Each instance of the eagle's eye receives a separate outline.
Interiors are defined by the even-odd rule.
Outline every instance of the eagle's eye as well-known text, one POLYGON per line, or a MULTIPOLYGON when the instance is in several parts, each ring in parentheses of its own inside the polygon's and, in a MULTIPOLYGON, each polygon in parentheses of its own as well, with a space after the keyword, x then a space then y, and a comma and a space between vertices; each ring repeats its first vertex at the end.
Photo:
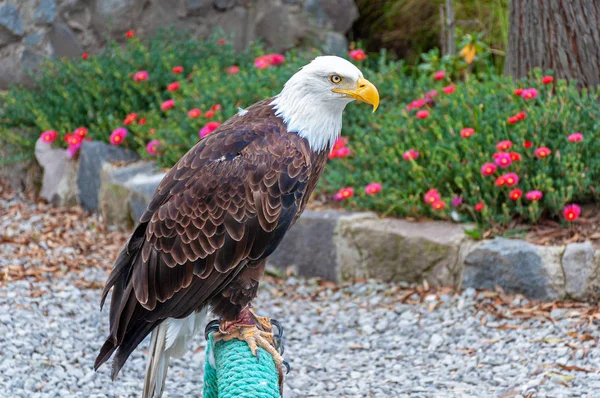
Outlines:
POLYGON ((342 82, 342 77, 336 74, 329 76, 329 80, 334 84, 338 84, 342 82))

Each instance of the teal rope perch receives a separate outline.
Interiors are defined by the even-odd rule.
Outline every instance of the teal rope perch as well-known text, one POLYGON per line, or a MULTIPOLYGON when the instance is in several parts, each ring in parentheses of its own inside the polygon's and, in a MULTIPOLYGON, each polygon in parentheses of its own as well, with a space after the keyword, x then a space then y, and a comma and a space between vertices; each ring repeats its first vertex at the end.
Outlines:
POLYGON ((259 347, 260 361, 253 355, 245 342, 235 339, 228 341, 219 341, 215 343, 211 332, 207 345, 204 373, 204 398, 280 398, 278 374, 273 357, 266 351, 259 347), (213 362, 210 355, 214 355, 214 362, 213 362))

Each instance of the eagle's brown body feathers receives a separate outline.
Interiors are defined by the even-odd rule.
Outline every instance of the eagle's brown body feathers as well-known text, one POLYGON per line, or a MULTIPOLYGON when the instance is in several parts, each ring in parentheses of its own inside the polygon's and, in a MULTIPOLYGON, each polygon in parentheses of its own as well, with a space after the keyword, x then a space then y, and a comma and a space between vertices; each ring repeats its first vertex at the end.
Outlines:
POLYGON ((113 378, 137 345, 166 318, 183 318, 209 305, 216 315, 225 319, 233 319, 256 296, 259 280, 264 270, 266 258, 275 250, 286 232, 301 214, 323 170, 327 157, 327 151, 313 152, 307 141, 296 134, 288 132, 282 120, 274 115, 269 99, 253 105, 246 114, 232 117, 218 129, 195 145, 167 174, 160 184, 138 226, 121 252, 103 292, 103 303, 109 290, 114 287, 110 308, 110 334, 96 360, 96 369, 117 350, 113 367, 113 378))

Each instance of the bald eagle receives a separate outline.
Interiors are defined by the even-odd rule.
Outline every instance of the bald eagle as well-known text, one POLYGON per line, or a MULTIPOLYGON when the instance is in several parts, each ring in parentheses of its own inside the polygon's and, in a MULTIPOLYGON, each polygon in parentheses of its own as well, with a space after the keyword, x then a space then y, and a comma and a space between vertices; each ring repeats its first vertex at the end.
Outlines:
POLYGON ((225 339, 236 338, 246 341, 254 353, 259 346, 272 353, 280 369, 283 360, 274 347, 268 318, 257 317, 250 309, 268 258, 303 211, 325 165, 329 152, 341 131, 343 109, 355 99, 377 107, 380 99, 377 90, 352 63, 336 56, 320 56, 291 76, 279 95, 256 103, 232 117, 190 149, 166 175, 159 185, 137 227, 119 254, 102 294, 101 309, 109 291, 113 289, 110 307, 110 332, 95 362, 95 370, 115 354, 111 373, 114 379, 132 352, 148 334, 152 333, 143 397, 162 396, 169 357, 183 353, 188 341, 195 334, 208 308, 220 319, 218 337, 225 339))

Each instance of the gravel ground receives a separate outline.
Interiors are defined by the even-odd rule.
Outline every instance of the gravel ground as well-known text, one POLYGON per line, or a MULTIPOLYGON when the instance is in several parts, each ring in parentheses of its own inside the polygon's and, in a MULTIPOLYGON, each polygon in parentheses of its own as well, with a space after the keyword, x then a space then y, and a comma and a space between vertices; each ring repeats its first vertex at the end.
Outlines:
MULTIPOLYGON (((338 287, 330 283, 291 277, 285 279, 269 278, 262 284, 256 305, 259 313, 279 319, 286 328, 286 356, 293 369, 286 379, 288 397, 598 397, 600 389, 600 353, 596 346, 600 333, 598 329, 598 308, 568 303, 532 303, 522 297, 510 297, 498 292, 478 292, 470 288, 458 295, 448 289, 430 289, 365 281, 338 287)), ((6 277, 0 283, 0 397, 135 397, 141 394, 147 341, 132 355, 116 382, 110 381, 108 365, 96 373, 92 369, 94 358, 108 331, 107 311, 99 312, 100 285, 106 278, 105 264, 68 272, 53 260, 59 251, 74 248, 48 248, 45 260, 36 253, 37 266, 54 272, 15 273, 19 278, 6 277)), ((200 396, 205 343, 199 335, 184 358, 174 360, 169 373, 166 397, 200 396)), ((20 264, 27 262, 29 243, 16 242, 4 228, 4 244, 0 244, 0 265, 3 276, 15 264, 14 252, 22 253, 20 264)), ((43 217, 36 217, 36 206, 30 203, 20 209, 21 225, 34 231, 42 227, 43 217)), ((86 253, 94 258, 105 257, 108 265, 115 254, 112 249, 104 253, 86 253)), ((10 201, 1 199, 0 210, 6 210, 10 201)), ((81 214, 81 223, 93 224, 87 216, 81 214)), ((87 251, 100 250, 99 246, 84 246, 87 251)), ((8 215, 0 212, 5 223, 8 215)), ((18 234, 28 234, 21 228, 18 234)))

